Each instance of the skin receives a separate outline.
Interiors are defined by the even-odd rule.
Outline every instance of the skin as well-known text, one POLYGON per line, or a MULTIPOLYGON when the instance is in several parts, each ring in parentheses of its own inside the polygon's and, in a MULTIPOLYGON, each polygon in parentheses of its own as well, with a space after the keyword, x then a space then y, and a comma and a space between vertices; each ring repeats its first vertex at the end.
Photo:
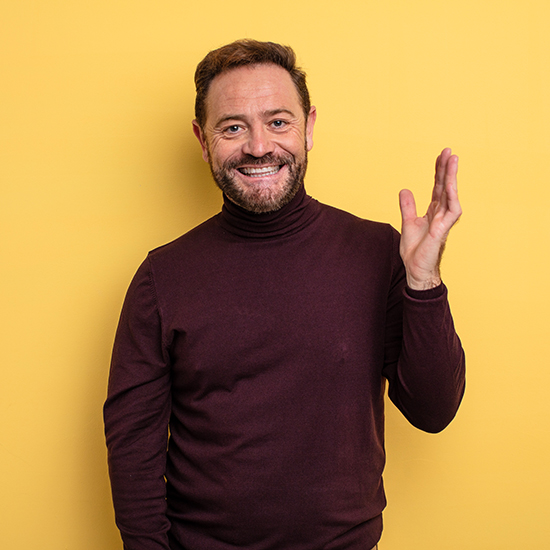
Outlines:
MULTIPOLYGON (((237 204, 257 213, 277 210, 289 201, 303 177, 307 163, 307 153, 313 146, 313 129, 316 118, 316 109, 312 106, 306 121, 297 91, 287 71, 278 66, 269 64, 235 68, 218 76, 212 81, 206 102, 207 116, 204 129, 193 120, 193 130, 201 146, 203 159, 210 164, 214 178, 230 199, 237 204), (260 175, 249 173, 252 168, 266 168, 260 175), (221 178, 229 187, 223 188, 221 178)), ((400 204, 402 219, 402 232, 400 252, 405 266, 408 286, 416 291, 437 287, 441 282, 439 266, 449 231, 458 220, 462 212, 458 198, 457 185, 458 157, 447 148, 437 157, 432 200, 424 216, 418 217, 413 193, 407 189, 400 191, 400 204)))
POLYGON ((445 148, 436 160, 434 185, 432 193, 432 200, 424 216, 418 218, 414 197, 411 191, 405 189, 400 192, 400 204, 402 219, 402 233, 400 251, 406 270, 408 287, 418 290, 425 290, 438 286, 441 282, 440 271, 440 261, 450 229, 460 218, 462 211, 458 197, 457 186, 458 156, 452 154, 451 148, 445 148))
POLYGON ((298 93, 287 71, 279 66, 270 64, 239 67, 218 75, 211 83, 206 102, 207 118, 203 129, 193 120, 193 130, 200 143, 204 160, 209 162, 214 178, 230 200, 251 211, 258 213, 278 210, 293 197, 303 180, 307 163, 307 153, 313 146, 313 129, 317 112, 313 106, 306 121, 298 93), (249 172, 256 167, 268 170, 263 174, 249 172))

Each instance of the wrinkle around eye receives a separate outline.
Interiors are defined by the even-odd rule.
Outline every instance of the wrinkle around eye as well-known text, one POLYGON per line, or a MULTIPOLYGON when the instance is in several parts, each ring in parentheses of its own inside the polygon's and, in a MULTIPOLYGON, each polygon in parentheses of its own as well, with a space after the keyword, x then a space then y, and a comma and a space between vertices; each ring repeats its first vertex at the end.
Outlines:
POLYGON ((239 125, 231 125, 224 128, 219 129, 216 133, 221 136, 228 138, 236 137, 241 135, 245 132, 245 128, 239 125))
POLYGON ((224 129, 224 133, 233 134, 237 134, 239 131, 244 129, 240 126, 238 125, 230 125, 224 129))
POLYGON ((268 125, 270 130, 274 132, 281 133, 285 133, 291 131, 294 127, 295 125, 291 122, 282 120, 278 120, 272 122, 268 125), (278 122, 282 123, 281 125, 277 126, 274 122, 278 122))

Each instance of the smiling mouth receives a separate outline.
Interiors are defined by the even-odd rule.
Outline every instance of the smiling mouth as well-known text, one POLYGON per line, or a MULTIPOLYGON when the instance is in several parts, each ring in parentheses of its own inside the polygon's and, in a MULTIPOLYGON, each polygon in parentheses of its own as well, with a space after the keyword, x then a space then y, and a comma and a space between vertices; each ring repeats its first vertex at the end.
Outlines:
POLYGON ((263 177, 273 175, 279 172, 282 166, 283 165, 269 165, 271 166, 257 167, 245 167, 236 169, 242 174, 251 177, 263 177))

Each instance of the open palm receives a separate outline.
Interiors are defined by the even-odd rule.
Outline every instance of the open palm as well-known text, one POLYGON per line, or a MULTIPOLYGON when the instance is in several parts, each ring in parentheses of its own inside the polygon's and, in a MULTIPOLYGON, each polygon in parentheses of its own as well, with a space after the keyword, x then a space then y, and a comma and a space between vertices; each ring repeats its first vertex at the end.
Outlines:
POLYGON ((441 258, 449 231, 458 220, 462 212, 458 198, 457 185, 458 157, 452 154, 451 149, 447 148, 436 158, 435 178, 431 202, 424 217, 418 217, 414 197, 411 191, 405 189, 400 192, 400 205, 402 217, 402 231, 400 251, 406 270, 408 287, 418 290, 423 290, 435 287, 441 283, 439 268, 441 258))

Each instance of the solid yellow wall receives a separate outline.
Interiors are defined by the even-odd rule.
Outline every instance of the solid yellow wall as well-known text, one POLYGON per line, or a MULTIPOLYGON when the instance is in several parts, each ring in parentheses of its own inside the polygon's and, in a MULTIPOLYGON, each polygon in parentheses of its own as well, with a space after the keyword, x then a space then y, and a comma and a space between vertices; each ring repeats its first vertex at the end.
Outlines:
POLYGON ((306 69, 318 119, 306 188, 317 198, 362 216, 399 225, 398 190, 410 186, 424 209, 429 197, 434 157, 443 146, 452 146, 461 158, 459 184, 465 215, 451 235, 443 266, 456 323, 467 352, 468 390, 457 419, 437 437, 414 430, 390 405, 387 415, 388 466, 385 477, 389 501, 381 550, 501 550, 550 548, 549 493, 550 418, 547 395, 550 376, 546 347, 549 335, 548 275, 550 180, 550 6, 546 0, 526 1, 345 0, 341 1, 209 2, 110 0, 87 2, 18 0, 0 6, 0 129, 2 324, 1 331, 0 548, 12 550, 113 550, 122 548, 113 522, 100 411, 105 395, 110 351, 122 300, 131 277, 148 250, 173 239, 217 211, 221 202, 191 131, 194 66, 208 50, 245 35, 292 44, 306 69))

